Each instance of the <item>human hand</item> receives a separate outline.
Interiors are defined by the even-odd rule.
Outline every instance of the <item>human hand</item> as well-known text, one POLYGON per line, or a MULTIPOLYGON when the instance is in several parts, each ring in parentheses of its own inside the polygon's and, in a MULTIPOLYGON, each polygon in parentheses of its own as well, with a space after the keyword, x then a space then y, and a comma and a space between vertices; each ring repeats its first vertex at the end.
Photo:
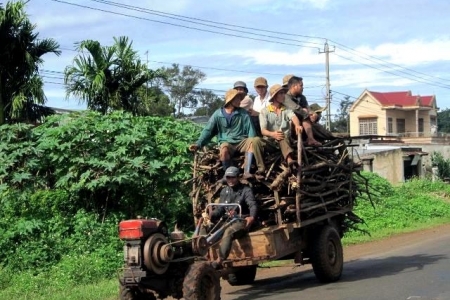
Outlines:
POLYGON ((249 110, 249 114, 252 116, 258 116, 259 114, 259 113, 251 108, 249 110))
POLYGON ((283 132, 281 131, 274 131, 276 132, 272 132, 272 136, 275 140, 280 141, 284 139, 285 137, 283 132))
POLYGON ((246 229, 249 229, 253 223, 254 221, 254 217, 250 216, 245 218, 246 224, 246 229))
POLYGON ((211 224, 211 220, 209 214, 207 212, 203 212, 202 215, 203 221, 203 225, 205 226, 209 226, 211 224))
POLYGON ((189 147, 189 151, 194 152, 198 150, 198 145, 196 144, 191 144, 189 147))
POLYGON ((300 135, 302 133, 303 129, 303 127, 299 125, 295 125, 295 131, 296 135, 300 135))
POLYGON ((236 213, 237 212, 233 209, 230 209, 228 212, 229 217, 231 218, 235 217, 236 213))

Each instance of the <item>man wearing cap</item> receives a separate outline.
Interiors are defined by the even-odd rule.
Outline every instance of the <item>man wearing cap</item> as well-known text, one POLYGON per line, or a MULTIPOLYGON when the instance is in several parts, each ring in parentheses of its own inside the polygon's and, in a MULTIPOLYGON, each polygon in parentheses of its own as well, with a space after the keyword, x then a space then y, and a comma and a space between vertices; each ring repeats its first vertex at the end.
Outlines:
POLYGON ((208 144, 215 135, 217 137, 220 147, 220 159, 224 170, 231 166, 231 158, 236 151, 246 153, 245 178, 251 178, 255 176, 250 173, 251 163, 254 155, 259 170, 265 170, 262 154, 263 146, 260 138, 256 137, 255 130, 248 114, 243 108, 240 108, 240 101, 244 98, 244 94, 235 89, 230 89, 225 95, 225 103, 223 107, 216 110, 213 114, 204 128, 199 138, 195 144, 190 145, 189 150, 194 151, 208 144))
POLYGON ((335 140, 336 138, 332 133, 319 123, 322 113, 326 108, 327 107, 321 107, 318 103, 314 103, 310 105, 309 110, 311 113, 311 117, 310 115, 311 120, 314 120, 313 125, 312 127, 314 136, 321 141, 330 140, 335 140))
MULTIPOLYGON (((242 220, 233 223, 228 227, 225 230, 219 246, 219 256, 213 265, 217 268, 221 266, 222 262, 227 259, 231 250, 232 241, 245 235, 254 223, 257 216, 257 204, 252 190, 249 186, 241 184, 238 178, 239 174, 239 169, 235 167, 229 167, 225 172, 225 178, 227 185, 221 190, 219 203, 229 204, 239 204, 242 210, 241 213, 242 220)), ((227 212, 226 206, 217 206, 215 210, 210 213, 210 220, 215 223, 221 219, 227 212)), ((228 211, 229 216, 232 218, 239 213, 235 206, 231 206, 228 211)))
POLYGON ((262 109, 268 105, 268 101, 270 97, 268 90, 268 85, 267 80, 263 77, 259 77, 257 78, 256 78, 254 83, 254 87, 258 95, 255 98, 253 106, 253 110, 257 113, 254 115, 259 115, 262 109))
POLYGON ((311 115, 309 111, 308 104, 306 98, 303 94, 303 78, 292 75, 286 75, 283 79, 283 86, 288 87, 288 92, 286 93, 284 105, 288 108, 292 109, 296 114, 300 120, 303 127, 307 136, 306 144, 310 146, 319 146, 322 144, 317 141, 314 137, 312 129, 312 124, 315 120, 311 119, 313 116, 310 118, 311 115))
POLYGON ((266 149, 269 151, 276 149, 277 143, 289 167, 297 162, 292 157, 293 150, 289 142, 290 132, 290 122, 292 121, 295 127, 296 134, 302 133, 302 128, 299 120, 293 110, 286 108, 284 104, 286 91, 281 85, 275 84, 270 89, 270 93, 269 104, 266 108, 262 109, 260 115, 259 114, 261 129, 262 133, 266 141, 266 149))
POLYGON ((241 81, 236 81, 234 84, 233 89, 234 89, 245 95, 243 96, 246 96, 248 92, 248 89, 245 82, 241 81))

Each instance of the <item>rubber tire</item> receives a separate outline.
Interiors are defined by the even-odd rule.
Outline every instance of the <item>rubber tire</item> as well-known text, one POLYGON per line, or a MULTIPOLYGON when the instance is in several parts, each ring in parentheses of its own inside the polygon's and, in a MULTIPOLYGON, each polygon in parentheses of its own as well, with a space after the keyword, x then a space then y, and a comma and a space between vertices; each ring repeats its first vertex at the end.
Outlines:
POLYGON ((334 282, 340 279, 343 269, 343 250, 341 240, 338 232, 334 226, 327 225, 322 227, 318 235, 313 239, 311 253, 311 263, 316 277, 320 282, 327 283, 334 282))
POLYGON ((143 294, 140 290, 136 289, 131 289, 124 287, 120 284, 119 293, 119 299, 122 300, 157 300, 155 296, 152 294, 143 294))
POLYGON ((234 286, 252 284, 255 280, 257 269, 257 265, 254 265, 250 266, 236 268, 234 272, 229 274, 227 280, 230 285, 234 286))
POLYGON ((215 269, 211 266, 209 262, 197 262, 190 265, 185 275, 183 286, 183 296, 185 300, 220 300, 221 287, 220 284, 220 278, 217 273, 215 269))

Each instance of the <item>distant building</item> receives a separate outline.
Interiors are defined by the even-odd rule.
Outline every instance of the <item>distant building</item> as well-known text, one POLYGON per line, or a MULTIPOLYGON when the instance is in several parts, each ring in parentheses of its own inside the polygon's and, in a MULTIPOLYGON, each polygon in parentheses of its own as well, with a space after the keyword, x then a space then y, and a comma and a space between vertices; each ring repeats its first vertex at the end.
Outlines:
POLYGON ((410 137, 429 137, 437 134, 437 109, 435 96, 426 96, 412 95, 411 91, 389 92, 384 93, 371 91, 365 90, 358 98, 350 109, 350 136, 372 135, 387 136, 410 137))

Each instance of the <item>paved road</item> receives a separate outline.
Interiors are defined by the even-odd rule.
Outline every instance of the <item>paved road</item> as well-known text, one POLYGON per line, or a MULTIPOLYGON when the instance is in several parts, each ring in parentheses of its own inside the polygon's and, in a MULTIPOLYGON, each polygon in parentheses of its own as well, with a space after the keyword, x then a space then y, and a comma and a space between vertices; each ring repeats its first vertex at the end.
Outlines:
POLYGON ((342 278, 339 282, 324 285, 317 282, 311 269, 307 267, 294 268, 289 266, 279 268, 258 270, 257 280, 252 286, 230 287, 227 282, 222 280, 222 300, 247 300, 254 299, 279 300, 283 299, 334 300, 450 300, 450 225, 440 228, 407 235, 389 240, 351 247, 344 249, 346 261, 342 278))

